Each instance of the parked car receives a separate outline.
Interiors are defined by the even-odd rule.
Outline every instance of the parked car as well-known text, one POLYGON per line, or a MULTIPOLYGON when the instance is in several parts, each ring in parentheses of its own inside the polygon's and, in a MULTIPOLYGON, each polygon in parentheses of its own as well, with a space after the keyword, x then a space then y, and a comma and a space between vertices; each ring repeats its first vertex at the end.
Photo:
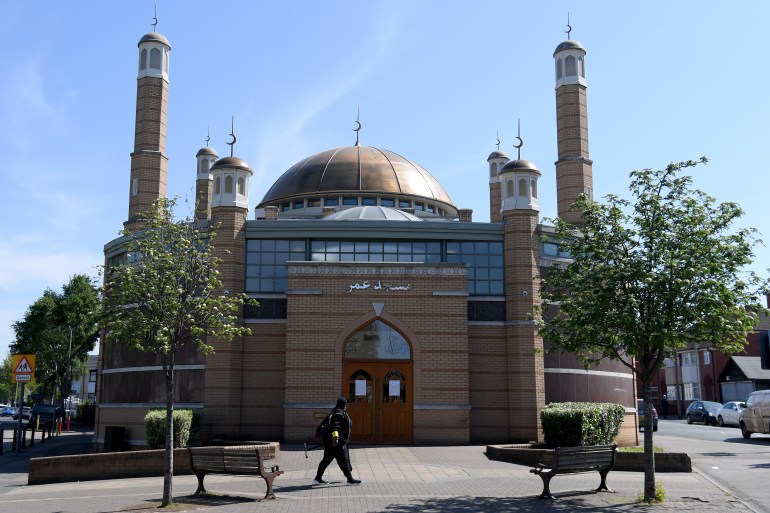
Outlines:
POLYGON ((723 406, 721 403, 709 401, 698 401, 700 400, 691 402, 686 411, 686 419, 688 424, 692 424, 694 422, 702 422, 706 425, 717 425, 717 411, 723 406))
POLYGON ((731 401, 724 404, 717 412, 717 422, 719 426, 731 425, 736 426, 740 426, 740 413, 745 407, 745 403, 738 401, 731 401))
MULTIPOLYGON (((31 409, 32 408, 28 406, 24 406, 22 407, 21 408, 21 415, 22 419, 27 420, 29 420, 31 409)), ((18 408, 14 411, 12 416, 13 420, 18 420, 19 418, 19 413, 20 409, 18 408)))
MULTIPOLYGON (((645 420, 644 411, 644 399, 637 399, 637 404, 639 427, 639 431, 643 431, 644 427, 644 418, 645 420)), ((657 411, 654 406, 652 407, 653 413, 653 430, 655 433, 658 429, 658 421, 659 419, 657 411)))
POLYGON ((745 402, 745 408, 741 411, 740 418, 740 426, 743 438, 750 438, 751 434, 755 433, 770 434, 770 390, 752 392, 745 402))
POLYGON ((34 425, 36 429, 52 429, 56 420, 62 418, 62 411, 61 407, 49 404, 42 404, 38 403, 33 406, 30 414, 30 418, 29 422, 34 425))
POLYGON ((0 411, 0 417, 7 417, 5 416, 13 417, 13 416, 15 412, 14 408, 10 406, 4 406, 0 411))

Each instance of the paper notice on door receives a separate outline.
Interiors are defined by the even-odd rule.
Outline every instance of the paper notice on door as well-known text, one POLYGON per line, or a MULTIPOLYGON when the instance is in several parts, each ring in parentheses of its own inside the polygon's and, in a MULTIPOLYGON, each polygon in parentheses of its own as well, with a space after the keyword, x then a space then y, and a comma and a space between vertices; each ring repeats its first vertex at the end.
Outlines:
POLYGON ((400 396, 401 394, 401 384, 400 380, 389 380, 389 396, 400 396))
POLYGON ((366 380, 356 380, 355 383, 355 395, 358 396, 366 396, 366 380))

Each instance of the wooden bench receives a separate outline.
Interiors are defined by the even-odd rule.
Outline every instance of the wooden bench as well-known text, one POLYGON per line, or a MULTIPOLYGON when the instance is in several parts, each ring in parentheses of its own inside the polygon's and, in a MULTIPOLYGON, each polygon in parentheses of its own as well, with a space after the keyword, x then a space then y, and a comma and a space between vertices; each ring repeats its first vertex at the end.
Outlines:
POLYGON ((600 446, 562 447, 555 449, 553 462, 549 465, 539 463, 535 469, 531 469, 530 472, 539 475, 543 481, 543 491, 538 498, 545 499, 555 499, 550 491, 549 484, 552 477, 558 474, 571 474, 598 471, 601 477, 601 484, 595 491, 610 491, 606 485, 606 475, 613 469, 615 461, 616 445, 600 446))
POLYGON ((275 499, 276 497, 273 491, 273 482, 276 477, 284 473, 277 465, 270 467, 269 473, 265 468, 263 461, 268 459, 265 446, 249 445, 251 446, 233 446, 199 447, 189 448, 192 470, 198 479, 198 488, 194 495, 206 493, 203 483, 205 476, 209 474, 258 475, 264 479, 267 487, 266 495, 263 499, 275 499))

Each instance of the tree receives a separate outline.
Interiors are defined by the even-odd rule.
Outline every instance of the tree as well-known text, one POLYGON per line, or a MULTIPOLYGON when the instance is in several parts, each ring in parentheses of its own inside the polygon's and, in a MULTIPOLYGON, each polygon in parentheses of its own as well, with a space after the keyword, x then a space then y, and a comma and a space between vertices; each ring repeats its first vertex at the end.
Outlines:
POLYGON ((155 203, 150 211, 143 214, 143 228, 140 232, 123 231, 127 258, 125 262, 104 270, 105 329, 109 340, 126 345, 132 349, 154 353, 160 357, 165 380, 166 426, 164 485, 162 507, 172 504, 173 454, 173 411, 175 352, 184 345, 192 342, 204 355, 213 352, 213 348, 207 341, 207 336, 227 341, 250 333, 249 329, 238 325, 237 314, 246 298, 228 294, 223 289, 218 266, 221 260, 214 256, 212 241, 216 236, 207 223, 195 221, 190 217, 175 222, 173 211, 177 200, 162 198, 155 203))
POLYGON ((11 354, 36 354, 35 382, 40 395, 48 397, 53 404, 69 394, 72 381, 80 376, 75 372, 83 368, 90 352, 94 349, 98 335, 98 322, 101 310, 101 301, 99 294, 90 277, 80 274, 71 277, 69 282, 63 286, 61 294, 49 288, 26 311, 23 319, 14 323, 13 327, 16 337, 11 346, 11 354))
POLYGON ((7 354, 0 365, 0 402, 10 404, 13 396, 12 371, 12 358, 10 354, 7 354))
POLYGON ((736 203, 719 203, 703 192, 691 189, 692 179, 681 174, 682 170, 708 161, 705 157, 697 161, 672 163, 663 170, 632 171, 630 189, 634 202, 608 195, 606 205, 580 198, 572 209, 583 212, 583 224, 575 227, 557 219, 555 230, 557 243, 572 256, 569 264, 551 270, 543 280, 542 289, 544 314, 540 334, 551 343, 551 349, 565 349, 581 357, 586 367, 606 357, 621 361, 634 372, 643 389, 645 402, 644 457, 645 476, 644 499, 651 502, 655 496, 652 415, 652 379, 662 367, 665 359, 693 343, 708 343, 726 353, 734 353, 742 349, 762 307, 758 299, 760 289, 767 286, 754 273, 746 270, 753 258, 752 246, 758 242, 756 230, 732 228, 743 212, 736 203))

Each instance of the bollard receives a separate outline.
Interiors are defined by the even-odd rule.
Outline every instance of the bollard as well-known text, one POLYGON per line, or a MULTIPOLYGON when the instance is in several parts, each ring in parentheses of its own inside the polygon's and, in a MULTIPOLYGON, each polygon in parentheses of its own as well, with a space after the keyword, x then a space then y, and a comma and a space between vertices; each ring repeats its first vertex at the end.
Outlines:
POLYGON ((36 432, 35 426, 32 426, 30 434, 30 447, 34 447, 35 436, 35 432, 36 432))
POLYGON ((0 455, 4 454, 3 453, 4 432, 4 431, 1 427, 0 429, 0 455))

